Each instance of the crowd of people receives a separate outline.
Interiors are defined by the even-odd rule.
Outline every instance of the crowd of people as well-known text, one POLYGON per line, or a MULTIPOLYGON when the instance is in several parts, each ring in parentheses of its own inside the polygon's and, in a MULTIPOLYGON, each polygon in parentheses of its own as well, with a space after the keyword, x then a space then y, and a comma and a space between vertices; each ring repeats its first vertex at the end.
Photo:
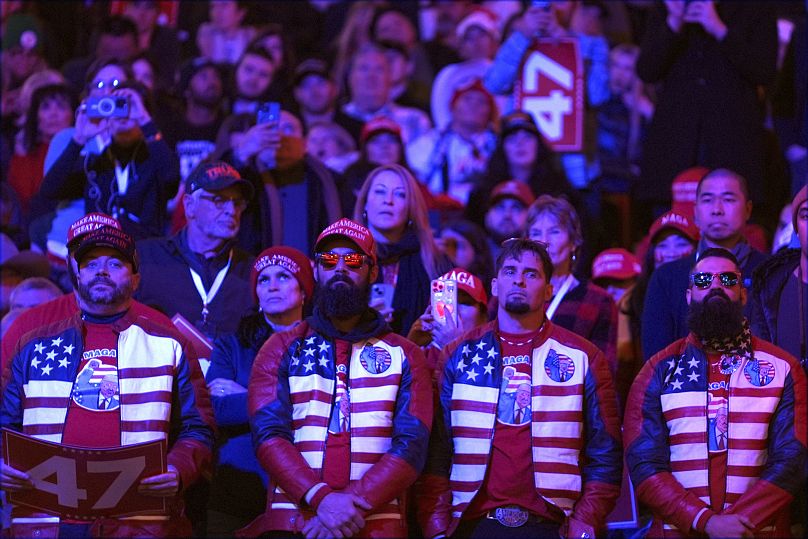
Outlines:
POLYGON ((166 461, 159 473, 137 478, 137 494, 166 500, 163 511, 119 517, 45 513, 17 497, 43 485, 4 450, 0 480, 5 502, 1 528, 12 537, 566 537, 625 536, 798 537, 805 533, 808 454, 808 206, 806 191, 806 14, 803 2, 627 1, 178 1, 125 0, 80 2, 2 2, 2 270, 2 426, 37 440, 98 450, 164 440, 166 461), (547 119, 522 107, 522 68, 536 44, 571 43, 580 56, 582 144, 575 151, 558 147, 547 133, 547 119), (620 496, 638 510, 620 530, 608 527, 620 496), (457 293, 447 304, 434 299, 447 287, 457 293))

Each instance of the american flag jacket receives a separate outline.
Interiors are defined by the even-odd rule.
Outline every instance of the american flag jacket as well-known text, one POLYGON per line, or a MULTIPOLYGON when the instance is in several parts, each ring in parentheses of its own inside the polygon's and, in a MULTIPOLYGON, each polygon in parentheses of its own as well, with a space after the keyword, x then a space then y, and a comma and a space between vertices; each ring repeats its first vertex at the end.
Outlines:
MULTIPOLYGON (((597 530, 602 527, 618 496, 622 470, 620 426, 612 376, 603 354, 590 342, 546 320, 532 350, 532 417, 533 477, 537 495, 575 519, 597 530), (572 361, 561 368, 558 361, 561 356, 572 361)), ((502 379, 501 350, 494 321, 473 330, 448 346, 438 385, 440 409, 436 416, 427 467, 419 488, 419 521, 426 537, 452 533, 471 501, 480 490, 488 470, 502 379)))
POLYGON ((430 376, 421 350, 414 344, 390 331, 378 315, 375 329, 349 340, 330 338, 313 326, 315 317, 309 318, 291 330, 273 335, 261 348, 254 363, 249 386, 248 403, 253 439, 259 461, 268 473, 270 480, 267 498, 267 511, 244 531, 245 536, 271 530, 300 531, 322 500, 332 490, 323 482, 322 471, 330 420, 337 390, 336 360, 339 355, 347 361, 350 393, 350 463, 350 483, 346 490, 364 498, 373 507, 365 517, 366 524, 357 537, 406 537, 405 509, 402 505, 408 487, 413 483, 424 466, 432 418, 432 398, 430 376))
MULTIPOLYGON (((118 336, 117 359, 120 388, 121 446, 162 439, 169 439, 167 462, 177 468, 183 488, 193 484, 210 465, 213 443, 213 418, 209 398, 200 367, 194 354, 176 331, 137 314, 130 309, 123 317, 112 323, 112 329, 118 336)), ((67 414, 83 352, 83 322, 80 312, 69 317, 28 331, 17 344, 3 392, 0 416, 3 426, 49 442, 61 443, 67 414)))
MULTIPOLYGON (((656 518, 651 530, 654 535, 670 537, 685 536, 695 530, 704 534, 707 520, 716 513, 710 509, 708 433, 708 359, 697 339, 692 334, 675 342, 651 358, 643 367, 632 386, 627 404, 624 427, 627 466, 640 500, 652 508, 656 518)), ((806 377, 797 360, 768 342, 752 337, 753 357, 743 358, 738 368, 730 375, 728 387, 726 496, 722 514, 743 514, 755 524, 755 536, 789 536, 788 506, 796 492, 805 485, 806 439, 806 377)))

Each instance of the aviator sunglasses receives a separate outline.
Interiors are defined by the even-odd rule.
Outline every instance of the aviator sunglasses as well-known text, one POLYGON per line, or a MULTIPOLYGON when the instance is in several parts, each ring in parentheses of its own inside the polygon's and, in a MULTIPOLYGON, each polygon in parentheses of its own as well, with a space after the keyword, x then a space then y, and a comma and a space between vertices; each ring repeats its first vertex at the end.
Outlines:
POLYGON ((324 252, 322 253, 316 253, 315 258, 316 260, 324 269, 329 270, 333 269, 338 263, 340 259, 344 260, 345 264, 348 268, 356 270, 362 267, 368 261, 368 256, 364 254, 354 252, 345 254, 341 254, 333 252, 324 252))

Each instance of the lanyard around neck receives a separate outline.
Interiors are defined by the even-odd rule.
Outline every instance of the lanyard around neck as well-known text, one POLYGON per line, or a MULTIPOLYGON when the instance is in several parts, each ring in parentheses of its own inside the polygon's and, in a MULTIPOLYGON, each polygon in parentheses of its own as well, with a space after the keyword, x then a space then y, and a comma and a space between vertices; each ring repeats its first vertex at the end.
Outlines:
POLYGON ((207 323, 207 316, 209 313, 208 306, 213 300, 219 291, 221 287, 232 262, 233 252, 231 248, 227 263, 217 274, 209 290, 205 290, 201 277, 194 269, 189 266, 189 270, 193 281, 203 303, 202 316, 202 321, 207 323))
POLYGON ((564 297, 576 280, 572 273, 565 280, 553 298, 553 299, 546 312, 546 318, 551 320, 554 314, 564 297))
POLYGON ((121 168, 121 164, 116 159, 115 164, 115 174, 117 185, 117 191, 119 195, 125 195, 128 189, 129 180, 132 163, 127 163, 127 165, 121 168))

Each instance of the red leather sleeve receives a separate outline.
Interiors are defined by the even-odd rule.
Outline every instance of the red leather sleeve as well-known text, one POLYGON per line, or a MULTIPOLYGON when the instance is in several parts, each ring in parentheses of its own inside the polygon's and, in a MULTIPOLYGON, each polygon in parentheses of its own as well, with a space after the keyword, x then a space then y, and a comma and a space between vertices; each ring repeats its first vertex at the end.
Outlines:
MULTIPOLYGON (((660 516, 664 521, 672 523, 684 533, 691 529, 694 519, 703 508, 711 516, 715 514, 697 497, 692 493, 688 491, 668 472, 661 472, 649 477, 637 486, 637 494, 639 499, 653 509, 654 513, 660 516)), ((703 518, 699 521, 706 523, 707 519, 703 518)))
POLYGON ((376 463, 358 480, 351 483, 347 490, 365 499, 372 507, 371 511, 376 508, 391 501, 404 492, 416 479, 419 472, 403 459, 394 455, 387 453, 376 463))
POLYGON ((258 448, 257 455, 259 461, 269 475, 293 500, 302 501, 306 493, 316 484, 320 482, 318 476, 291 442, 279 437, 273 437, 262 443, 258 448))
POLYGON ((575 504, 572 517, 576 520, 586 524, 597 530, 603 529, 605 525, 605 520, 608 515, 614 508, 615 502, 620 493, 620 486, 607 483, 592 481, 584 483, 582 495, 575 504))
POLYGON ((181 439, 176 442, 168 452, 167 457, 167 463, 174 466, 177 470, 180 476, 181 482, 181 487, 183 490, 196 482, 200 475, 210 477, 210 471, 212 468, 212 453, 206 445, 196 440, 190 439, 181 439))
POLYGON ((765 480, 759 480, 737 500, 738 501, 724 512, 728 514, 737 514, 745 516, 753 522, 756 531, 764 525, 769 523, 778 513, 789 506, 794 498, 788 492, 765 480))
POLYGON ((424 536, 430 538, 447 532, 451 522, 451 508, 452 496, 447 477, 431 474, 423 474, 415 487, 416 501, 416 518, 424 536))

